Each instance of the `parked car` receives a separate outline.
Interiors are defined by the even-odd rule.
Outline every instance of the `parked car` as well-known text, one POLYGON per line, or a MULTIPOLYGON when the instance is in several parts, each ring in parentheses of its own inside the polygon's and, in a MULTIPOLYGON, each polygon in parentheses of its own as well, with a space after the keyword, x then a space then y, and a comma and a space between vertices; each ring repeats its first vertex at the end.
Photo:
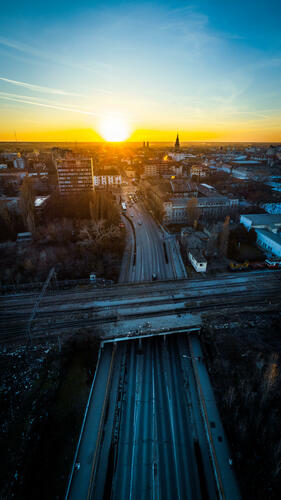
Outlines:
POLYGON ((266 259, 265 262, 266 266, 270 269, 280 269, 281 267, 281 260, 277 259, 266 259))
POLYGON ((249 266, 251 269, 255 270, 264 269, 266 266, 265 262, 263 261, 258 262, 260 261, 256 262, 251 262, 249 266))

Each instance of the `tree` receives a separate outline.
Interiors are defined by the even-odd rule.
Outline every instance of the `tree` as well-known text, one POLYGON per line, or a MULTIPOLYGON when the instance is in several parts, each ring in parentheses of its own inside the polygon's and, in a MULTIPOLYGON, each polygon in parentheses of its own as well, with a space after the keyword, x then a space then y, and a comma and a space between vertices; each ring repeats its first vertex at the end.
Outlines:
POLYGON ((105 223, 105 221, 101 219, 97 221, 93 221, 88 224, 85 224, 81 229, 79 235, 80 241, 80 245, 86 247, 92 248, 98 252, 104 251, 108 249, 113 249, 115 243, 120 242, 121 232, 118 226, 113 225, 109 225, 105 223))
POLYGON ((196 219, 197 221, 199 214, 199 210, 197 204, 197 199, 194 197, 190 198, 189 199, 186 207, 187 213, 188 223, 190 226, 194 225, 196 219))
POLYGON ((227 256, 228 245, 229 235, 229 223, 230 217, 228 216, 226 216, 223 226, 222 231, 220 235, 220 251, 221 255, 227 256))
POLYGON ((2 202, 0 204, 0 217, 2 220, 2 224, 8 229, 12 232, 13 232, 14 228, 14 215, 12 211, 9 208, 6 203, 2 202))
POLYGON ((35 228, 35 218, 34 195, 34 191, 32 182, 32 178, 24 177, 20 192, 20 206, 23 219, 24 223, 30 232, 33 232, 35 228))

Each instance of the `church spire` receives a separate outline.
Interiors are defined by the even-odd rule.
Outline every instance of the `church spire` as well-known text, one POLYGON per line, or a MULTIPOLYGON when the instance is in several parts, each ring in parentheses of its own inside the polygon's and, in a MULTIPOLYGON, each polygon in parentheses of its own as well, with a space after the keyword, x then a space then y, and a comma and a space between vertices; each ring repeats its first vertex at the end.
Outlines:
POLYGON ((175 149, 178 150, 180 149, 179 135, 177 134, 175 145, 175 149))

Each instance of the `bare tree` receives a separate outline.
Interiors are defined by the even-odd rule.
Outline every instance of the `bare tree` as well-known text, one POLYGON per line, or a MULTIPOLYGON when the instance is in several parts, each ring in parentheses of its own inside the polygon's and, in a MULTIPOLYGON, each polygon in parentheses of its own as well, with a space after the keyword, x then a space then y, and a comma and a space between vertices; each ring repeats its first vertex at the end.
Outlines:
POLYGON ((230 217, 228 216, 226 216, 223 226, 222 231, 220 235, 220 251, 221 255, 227 256, 228 245, 229 235, 229 225, 230 217))
POLYGON ((193 197, 188 200, 186 208, 187 212, 188 224, 192 226, 198 218, 199 214, 199 210, 197 205, 197 199, 194 197, 193 197))
POLYGON ((20 206, 23 220, 27 227, 30 232, 33 232, 35 229, 35 219, 34 196, 34 192, 33 188, 32 179, 25 177, 22 184, 20 192, 20 206))
POLYGON ((120 229, 114 225, 107 226, 104 220, 100 220, 96 221, 92 221, 90 224, 85 224, 80 231, 79 236, 81 240, 80 243, 82 246, 91 247, 97 249, 103 248, 106 244, 110 243, 111 244, 120 237, 120 229))
POLYGON ((14 226, 14 217, 12 212, 8 207, 6 203, 2 202, 0 204, 0 217, 6 226, 10 228, 13 232, 14 226))
POLYGON ((262 399, 265 400, 267 396, 276 383, 278 379, 278 355, 277 353, 273 353, 270 358, 269 362, 264 374, 262 385, 262 399))

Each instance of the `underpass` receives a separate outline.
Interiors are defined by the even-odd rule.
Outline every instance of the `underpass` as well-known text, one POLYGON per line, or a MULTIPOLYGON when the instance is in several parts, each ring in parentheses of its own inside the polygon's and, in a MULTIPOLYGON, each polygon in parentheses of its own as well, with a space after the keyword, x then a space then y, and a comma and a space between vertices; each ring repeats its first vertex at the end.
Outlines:
MULTIPOLYGON (((100 499, 104 498, 121 499, 161 498, 197 499, 204 498, 217 499, 218 487, 208 441, 204 428, 188 342, 187 333, 147 339, 105 344, 103 348, 96 378, 97 390, 93 387, 92 402, 96 402, 96 411, 87 417, 74 463, 80 463, 80 469, 76 470, 74 466, 67 497, 71 499, 100 499), (100 395, 100 379, 104 379, 104 390, 105 398, 102 405, 100 395)), ((222 498, 239 498, 238 490, 233 486, 231 492, 224 490, 222 498)))

